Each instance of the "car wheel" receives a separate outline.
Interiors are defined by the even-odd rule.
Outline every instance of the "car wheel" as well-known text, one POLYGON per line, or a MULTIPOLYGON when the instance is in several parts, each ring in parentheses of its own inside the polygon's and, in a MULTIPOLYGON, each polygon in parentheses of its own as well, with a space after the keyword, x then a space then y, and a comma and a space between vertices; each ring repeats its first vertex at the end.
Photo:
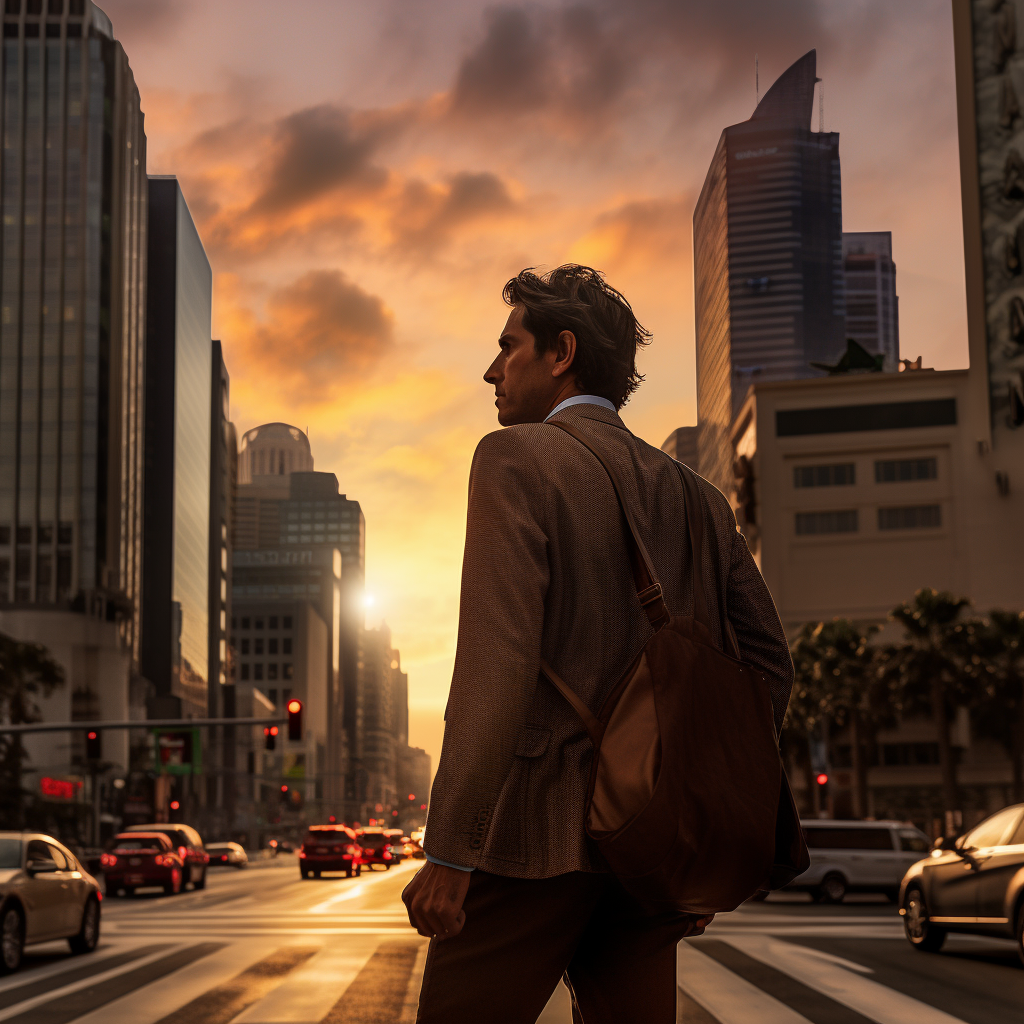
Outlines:
POLYGON ((204 868, 200 877, 199 880, 193 883, 193 889, 197 891, 205 889, 206 885, 206 869, 204 868))
POLYGON ((130 898, 134 896, 135 889, 131 887, 124 887, 123 891, 126 898, 130 898))
POLYGON ((308 879, 310 876, 310 872, 304 868, 300 868, 300 874, 302 879, 308 879))
POLYGON ((352 878, 353 876, 353 870, 350 865, 350 867, 346 868, 345 875, 346 873, 346 878, 352 878))
POLYGON ((946 938, 946 931, 931 924, 923 895, 920 890, 915 888, 908 892, 905 899, 904 928, 906 937, 914 948, 928 952, 939 952, 946 938))
POLYGON ((321 877, 321 871, 317 870, 313 872, 315 880, 316 879, 320 879, 321 877))
POLYGON ((842 876, 836 873, 826 875, 819 886, 815 895, 817 902, 836 904, 842 903, 845 897, 847 888, 845 880, 842 876))
POLYGON ((69 937, 68 941, 72 954, 82 954, 92 952, 97 947, 100 931, 100 905, 96 898, 90 896, 84 907, 81 926, 77 935, 69 937))
POLYGON ((0 969, 4 973, 12 973, 20 967, 24 948, 24 924, 21 912, 17 907, 11 906, 4 910, 0 924, 0 969))

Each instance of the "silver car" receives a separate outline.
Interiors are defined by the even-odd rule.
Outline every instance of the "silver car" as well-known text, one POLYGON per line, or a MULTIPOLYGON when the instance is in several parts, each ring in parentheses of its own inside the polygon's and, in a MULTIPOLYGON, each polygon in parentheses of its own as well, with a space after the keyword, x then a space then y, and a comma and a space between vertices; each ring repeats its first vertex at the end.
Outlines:
POLYGON ((209 862, 210 866, 220 865, 225 866, 232 866, 238 869, 244 869, 248 863, 248 858, 245 850, 240 844, 233 842, 215 842, 206 844, 205 849, 209 856, 209 862))
POLYGON ((49 835, 27 832, 0 832, 0 973, 11 973, 21 965, 24 946, 67 937, 72 953, 86 953, 95 950, 99 938, 101 893, 99 885, 67 848, 49 835))

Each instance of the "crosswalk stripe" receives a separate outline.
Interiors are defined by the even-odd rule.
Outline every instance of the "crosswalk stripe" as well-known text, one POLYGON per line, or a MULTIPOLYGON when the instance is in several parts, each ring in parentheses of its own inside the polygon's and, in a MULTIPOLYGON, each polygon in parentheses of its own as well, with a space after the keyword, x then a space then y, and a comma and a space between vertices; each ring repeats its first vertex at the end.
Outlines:
POLYGON ((878 1024, 957 1024, 963 1024, 962 1020, 889 987, 857 974, 826 958, 803 952, 802 947, 767 936, 732 936, 726 941, 749 955, 775 967, 806 984, 825 992, 878 1024))
POLYGON ((419 947, 406 990, 402 1010, 399 1016, 398 1024, 414 1024, 418 1007, 419 993, 421 989, 428 944, 425 940, 419 947))
POLYGON ((694 940, 693 945, 739 977, 749 982, 788 1006, 814 1024, 875 1024, 872 1020, 811 986, 763 961, 753 957, 730 943, 715 939, 694 940))
POLYGON ((720 1024, 720 1022, 700 1004, 693 999, 681 988, 677 988, 677 1024, 720 1024))
POLYGON ((282 978, 317 952, 318 947, 300 946, 285 946, 265 957, 245 970, 229 981, 211 989, 182 1007, 160 1019, 159 1024, 227 1024, 244 1009, 261 998, 280 983, 282 978))
POLYGON ((234 1024, 317 1024, 324 1018, 360 972, 375 951, 377 943, 356 945, 349 942, 323 949, 289 976, 287 980, 235 1018, 234 1024))
POLYGON ((203 943, 176 951, 142 966, 118 974, 105 981, 73 991, 26 1010, 19 1014, 6 1018, 7 1024, 66 1024, 128 993, 132 992, 221 948, 220 943, 203 943))
POLYGON ((682 941, 677 948, 677 978, 679 988, 702 1006, 714 1017, 726 1024, 807 1024, 807 1019, 755 986, 746 981, 695 948, 687 941, 682 941))
POLYGON ((33 998, 53 991, 55 987, 63 987, 108 971, 168 948, 167 944, 141 946, 109 957, 82 960, 77 967, 59 972, 59 978, 55 978, 50 974, 44 977, 36 977, 30 981, 17 984, 0 991, 0 1009, 6 1009, 33 998))
POLYGON ((320 1024, 391 1024, 398 1019, 403 1009, 406 991, 421 942, 405 940, 382 943, 320 1024))

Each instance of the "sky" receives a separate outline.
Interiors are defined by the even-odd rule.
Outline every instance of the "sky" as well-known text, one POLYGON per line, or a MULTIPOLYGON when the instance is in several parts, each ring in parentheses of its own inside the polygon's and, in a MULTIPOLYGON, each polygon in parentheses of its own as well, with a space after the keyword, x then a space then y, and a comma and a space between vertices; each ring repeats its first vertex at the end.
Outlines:
POLYGON ((897 273, 902 354, 942 369, 966 366, 967 348, 950 2, 940 0, 597 0, 497 5, 466 0, 287 0, 100 0, 129 56, 145 112, 149 173, 177 174, 214 269, 213 337, 222 339, 231 380, 231 415, 239 431, 280 420, 308 430, 317 470, 336 472, 342 492, 361 503, 367 526, 368 625, 386 621, 410 678, 410 740, 438 758, 455 644, 468 469, 478 439, 497 427, 492 392, 482 381, 506 315, 501 286, 520 269, 578 262, 597 267, 627 297, 655 340, 640 358, 646 381, 622 413, 634 433, 658 447, 675 427, 695 423, 692 213, 720 132, 753 112, 757 57, 762 94, 786 67, 814 46, 824 84, 825 128, 840 133, 844 230, 891 230, 897 273))

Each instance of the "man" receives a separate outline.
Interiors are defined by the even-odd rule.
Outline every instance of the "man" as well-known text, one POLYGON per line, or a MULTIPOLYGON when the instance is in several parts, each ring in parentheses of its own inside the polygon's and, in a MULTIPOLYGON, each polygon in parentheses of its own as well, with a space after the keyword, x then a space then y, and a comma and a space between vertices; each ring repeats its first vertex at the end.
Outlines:
MULTIPOLYGON (((503 291, 511 311, 484 379, 494 387, 501 430, 484 437, 472 462, 457 651, 440 763, 433 787, 425 844, 428 862, 404 891, 412 925, 430 939, 417 1019, 423 1024, 534 1023, 563 974, 571 991, 576 1024, 636 1021, 655 1024, 675 1022, 675 946, 684 935, 699 933, 710 919, 681 914, 646 915, 602 864, 585 833, 584 822, 592 747, 579 716, 538 670, 543 657, 595 713, 652 633, 636 595, 621 510, 605 470, 578 441, 549 421, 563 421, 585 435, 615 468, 673 614, 692 614, 693 594, 682 485, 674 461, 629 433, 617 412, 643 379, 636 371, 636 349, 650 341, 625 299, 590 268, 564 265, 543 278, 524 270, 503 291)), ((711 623, 729 622, 744 660, 763 670, 769 681, 777 728, 781 726, 794 674, 786 639, 769 593, 739 532, 728 500, 711 485, 698 477, 704 508, 704 591, 720 612, 711 623)))

